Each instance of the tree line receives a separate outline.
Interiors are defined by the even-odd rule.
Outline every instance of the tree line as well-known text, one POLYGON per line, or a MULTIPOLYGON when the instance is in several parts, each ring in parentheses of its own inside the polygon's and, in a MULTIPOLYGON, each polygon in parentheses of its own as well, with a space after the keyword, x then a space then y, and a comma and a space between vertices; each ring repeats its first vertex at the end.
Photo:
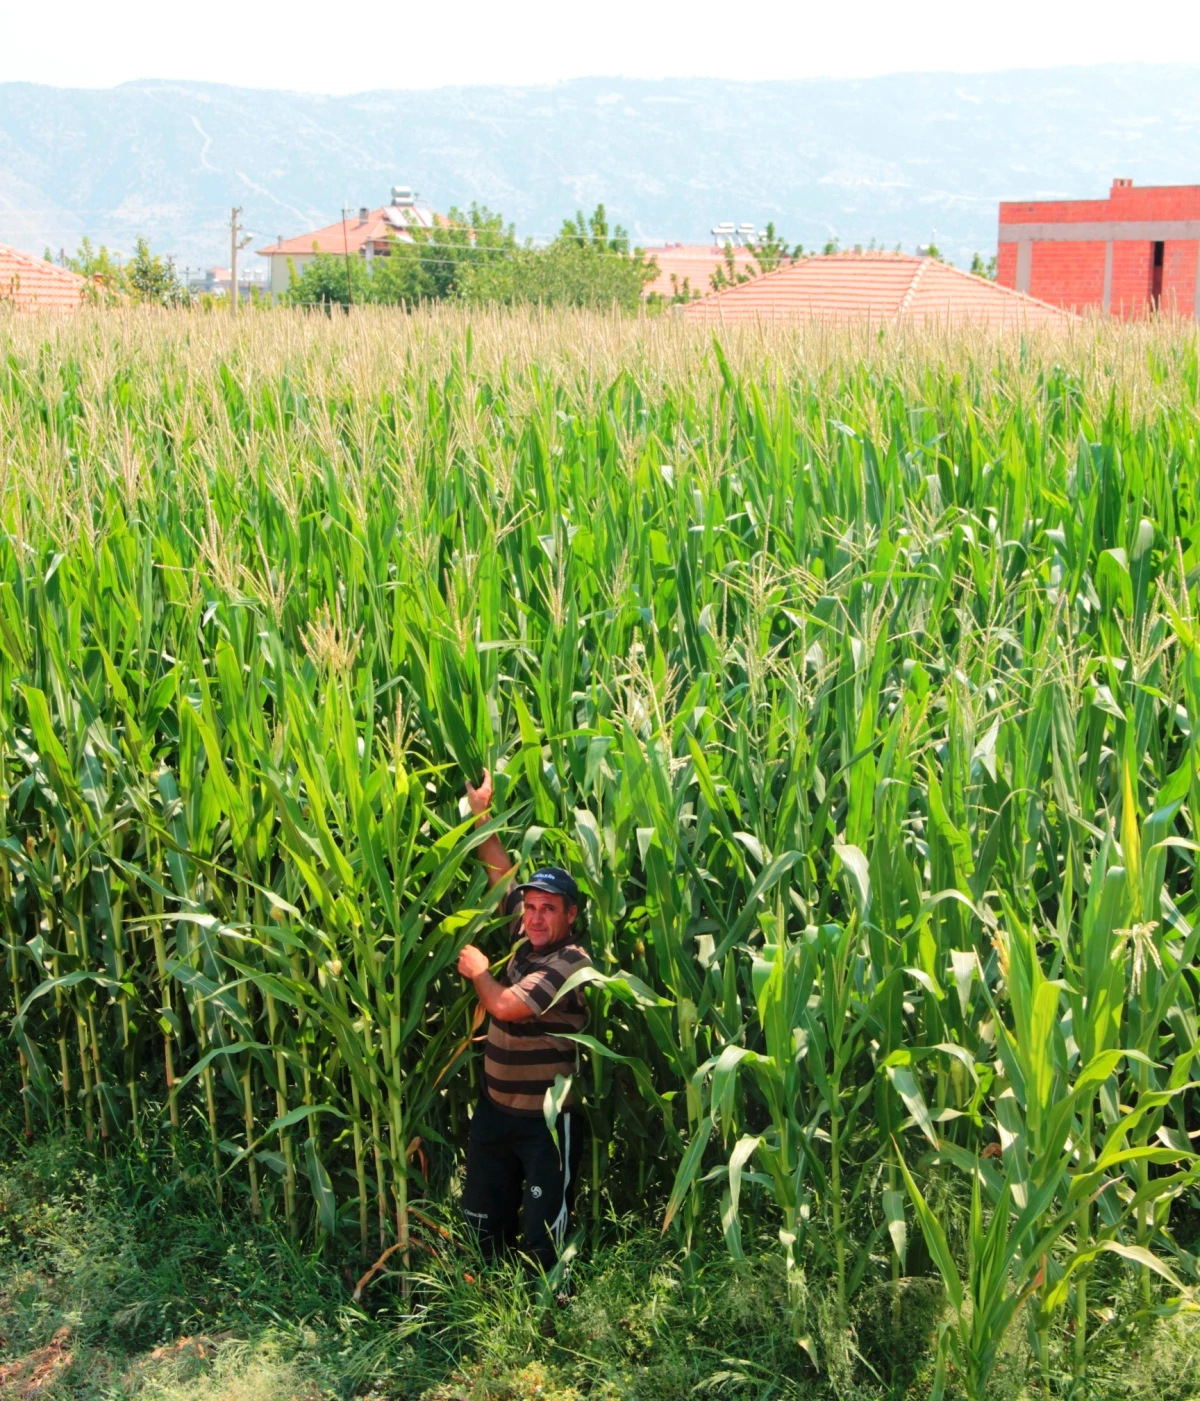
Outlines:
MULTIPOLYGON (((124 263, 103 244, 96 248, 88 237, 84 236, 75 255, 63 257, 62 266, 88 280, 88 299, 100 304, 124 301, 157 306, 182 306, 190 300, 190 293, 176 274, 171 259, 152 253, 148 238, 140 237, 136 240, 134 256, 124 263)), ((46 262, 56 261, 48 247, 43 255, 46 262)))
MULTIPOLYGON (((616 306, 635 311, 659 271, 651 255, 633 245, 621 224, 610 226, 603 202, 586 218, 581 210, 564 220, 555 239, 543 246, 517 239, 514 224, 474 201, 465 212, 454 205, 430 228, 411 228, 408 238, 390 237, 388 254, 368 259, 356 254, 319 253, 299 270, 292 263, 290 285, 280 300, 290 306, 334 308, 368 304, 410 306, 437 301, 511 305, 531 304, 591 308, 616 306)), ((90 297, 95 301, 167 306, 192 305, 193 293, 178 277, 170 260, 152 252, 147 238, 137 239, 133 258, 124 263, 85 237, 76 255, 64 259, 64 266, 88 279, 90 297)), ((791 247, 771 222, 747 247, 752 259, 737 265, 732 244, 708 281, 713 292, 744 282, 805 256, 802 244, 791 247)), ((649 302, 684 303, 708 292, 674 280, 671 296, 650 295, 649 302)), ((969 271, 994 280, 996 257, 987 262, 976 252, 969 271)), ((830 238, 821 251, 827 255, 840 251, 837 238, 830 238)), ((923 252, 940 260, 940 251, 931 243, 923 252)))
MULTIPOLYGON (((369 260, 359 255, 320 253, 299 270, 292 264, 290 287, 280 300, 291 306, 412 305, 435 301, 464 301, 469 303, 534 304, 635 309, 658 270, 642 249, 632 247, 628 232, 618 224, 611 227, 602 202, 588 218, 580 211, 564 221, 556 237, 545 247, 518 241, 513 223, 475 202, 466 211, 453 207, 431 229, 411 229, 409 238, 391 237, 387 254, 369 260)), ((88 279, 90 298, 100 304, 119 302, 163 306, 191 305, 194 299, 169 260, 152 252, 147 238, 138 238, 133 258, 123 263, 102 244, 98 249, 85 236, 76 254, 63 259, 64 266, 88 279)))
POLYGON ((431 229, 412 228, 409 239, 391 238, 388 254, 369 261, 356 255, 319 254, 297 272, 293 266, 291 285, 282 300, 299 306, 369 304, 402 305, 451 300, 473 303, 536 304, 590 307, 617 305, 633 311, 658 270, 642 249, 632 248, 628 234, 619 224, 610 227, 603 203, 586 219, 582 211, 564 221, 556 237, 544 247, 518 241, 514 226, 486 207, 473 203, 465 212, 453 206, 431 229))

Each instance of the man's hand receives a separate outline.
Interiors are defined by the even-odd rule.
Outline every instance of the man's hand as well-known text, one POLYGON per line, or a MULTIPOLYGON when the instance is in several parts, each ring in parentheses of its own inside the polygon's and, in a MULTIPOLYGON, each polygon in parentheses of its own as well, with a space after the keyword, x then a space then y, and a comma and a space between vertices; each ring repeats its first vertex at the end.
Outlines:
MULTIPOLYGON (((493 887, 510 875, 514 867, 498 835, 494 831, 482 842, 477 851, 478 858, 486 868, 489 886, 493 887)), ((477 827, 486 824, 494 794, 492 775, 485 767, 478 789, 466 781, 465 794, 468 807, 475 817, 477 827)))
POLYGON ((476 946, 469 944, 462 949, 458 962, 458 972, 472 982, 482 974, 488 972, 489 966, 489 961, 486 955, 476 946))
POLYGON ((466 784, 466 799, 471 812, 478 818, 485 817, 490 808, 494 794, 492 777, 489 770, 485 768, 478 788, 473 787, 468 780, 466 784))
POLYGON ((471 981, 484 1008, 491 1015, 505 1021, 527 1021, 535 1015, 530 1006, 511 988, 503 987, 490 973, 488 958, 478 947, 469 944, 461 951, 458 963, 458 972, 471 981))

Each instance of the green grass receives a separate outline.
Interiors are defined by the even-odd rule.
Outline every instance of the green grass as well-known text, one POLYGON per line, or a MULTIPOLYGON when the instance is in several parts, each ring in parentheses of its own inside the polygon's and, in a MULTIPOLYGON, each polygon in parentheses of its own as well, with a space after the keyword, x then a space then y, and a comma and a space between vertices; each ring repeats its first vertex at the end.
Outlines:
MULTIPOLYGON (((686 1401, 690 1398, 926 1401, 932 1382, 930 1334, 944 1307, 939 1281, 929 1276, 905 1281, 898 1329, 887 1287, 860 1294, 852 1321, 854 1360, 837 1379, 819 1374, 798 1349, 786 1324, 787 1289, 776 1252, 738 1265, 718 1250, 704 1258, 690 1287, 675 1255, 645 1221, 608 1222, 600 1246, 579 1258, 572 1303, 550 1311, 555 1335, 545 1336, 546 1310, 519 1268, 482 1264, 462 1239, 427 1261, 407 1299, 395 1275, 384 1275, 356 1306, 351 1282, 362 1263, 297 1249, 284 1231, 217 1208, 202 1173, 204 1140, 198 1142, 195 1187, 166 1159, 102 1156, 78 1139, 51 1138, 25 1148, 8 1132, 0 1173, 0 1376, 3 1401, 347 1401, 686 1401), (43 1385, 29 1387, 38 1365, 43 1385)), ((1092 1396, 1124 1401, 1188 1401, 1200 1395, 1200 1319, 1185 1315, 1140 1328, 1113 1324, 1094 1364, 1092 1396)), ((993 1377, 989 1401, 1032 1401, 1038 1393, 1029 1348, 1014 1338, 993 1377)), ((808 1315, 818 1327, 834 1325, 826 1281, 806 1280, 808 1315)))
POLYGON ((620 1397, 640 1401, 683 1401, 699 1387, 729 1396, 826 1395, 779 1321, 784 1290, 777 1262, 736 1264, 716 1253, 689 1290, 669 1249, 642 1222, 612 1224, 600 1249, 580 1261, 572 1304, 552 1310, 555 1338, 542 1335, 547 1311, 519 1268, 482 1265, 462 1241, 428 1260, 408 1300, 392 1276, 373 1285, 361 1306, 353 1304, 350 1265, 295 1249, 284 1232, 216 1211, 208 1190, 193 1191, 152 1161, 104 1161, 85 1145, 54 1138, 10 1153, 0 1172, 0 1365, 39 1354, 65 1328, 72 1359, 47 1395, 77 1398, 191 1397, 233 1401, 330 1396, 620 1397))

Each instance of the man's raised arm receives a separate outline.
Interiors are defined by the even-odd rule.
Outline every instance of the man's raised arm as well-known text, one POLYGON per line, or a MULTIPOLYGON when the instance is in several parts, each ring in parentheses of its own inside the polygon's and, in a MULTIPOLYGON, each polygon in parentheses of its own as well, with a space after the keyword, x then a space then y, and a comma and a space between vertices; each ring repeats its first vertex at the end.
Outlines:
MULTIPOLYGON (((515 868, 498 835, 494 833, 486 838, 477 849, 477 857, 485 866, 489 886, 494 887, 509 876, 515 868)), ((466 797, 469 808, 475 814, 477 827, 487 822, 493 797, 493 784, 490 772, 486 767, 478 789, 466 782, 466 797)))

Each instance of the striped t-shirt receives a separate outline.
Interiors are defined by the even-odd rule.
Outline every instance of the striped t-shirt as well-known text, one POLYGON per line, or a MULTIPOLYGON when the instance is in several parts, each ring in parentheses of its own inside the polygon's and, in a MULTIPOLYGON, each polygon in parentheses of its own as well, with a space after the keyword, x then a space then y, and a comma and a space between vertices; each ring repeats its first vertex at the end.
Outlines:
POLYGON ((570 940, 539 950, 522 938, 499 981, 513 989, 534 1014, 531 1019, 514 1023, 490 1017, 484 1057, 484 1086, 489 1099, 501 1109, 515 1114, 542 1117, 545 1091, 553 1086, 556 1075, 569 1076, 575 1072, 575 1044, 561 1039, 561 1035, 581 1032, 587 1023, 587 1007, 579 987, 546 1012, 569 976, 592 962, 583 947, 570 940))

